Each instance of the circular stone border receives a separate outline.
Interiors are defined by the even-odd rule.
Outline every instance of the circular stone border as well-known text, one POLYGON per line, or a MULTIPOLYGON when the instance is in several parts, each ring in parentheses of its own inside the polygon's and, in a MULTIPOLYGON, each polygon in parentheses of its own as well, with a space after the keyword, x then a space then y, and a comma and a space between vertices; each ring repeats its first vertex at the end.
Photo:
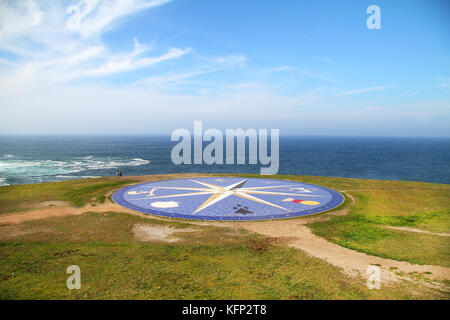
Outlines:
POLYGON ((179 179, 170 179, 150 181, 144 183, 140 183, 125 187, 116 191, 112 194, 111 199, 117 204, 123 207, 139 212, 147 214, 155 215, 160 217, 193 220, 220 221, 256 221, 273 220, 294 218, 327 212, 338 207, 343 204, 345 199, 342 194, 332 189, 313 184, 305 183, 293 180, 274 179, 262 178, 248 178, 251 179, 272 180, 297 183, 313 187, 317 187, 330 193, 332 197, 331 201, 322 206, 303 211, 280 214, 253 216, 216 216, 218 217, 210 216, 176 213, 162 212, 164 211, 137 206, 125 199, 124 194, 131 189, 152 183, 170 181, 180 181, 192 179, 197 179, 210 178, 214 179, 239 178, 241 177, 229 176, 231 177, 198 177, 179 179))

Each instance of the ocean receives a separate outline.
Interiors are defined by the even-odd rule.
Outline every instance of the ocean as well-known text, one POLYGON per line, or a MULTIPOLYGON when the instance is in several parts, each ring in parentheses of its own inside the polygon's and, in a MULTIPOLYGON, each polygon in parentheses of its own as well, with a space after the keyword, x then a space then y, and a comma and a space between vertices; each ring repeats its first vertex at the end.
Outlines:
MULTIPOLYGON (((172 148, 176 143, 170 141, 170 136, 52 136, 4 135, 0 137, 0 185, 23 184, 115 175, 116 171, 120 170, 124 176, 133 175, 198 172, 237 173, 259 173, 261 165, 174 165, 170 157, 172 148)), ((280 154, 279 174, 288 174, 393 180, 404 180, 443 183, 450 184, 450 138, 361 138, 339 137, 281 137, 280 139, 280 154)))

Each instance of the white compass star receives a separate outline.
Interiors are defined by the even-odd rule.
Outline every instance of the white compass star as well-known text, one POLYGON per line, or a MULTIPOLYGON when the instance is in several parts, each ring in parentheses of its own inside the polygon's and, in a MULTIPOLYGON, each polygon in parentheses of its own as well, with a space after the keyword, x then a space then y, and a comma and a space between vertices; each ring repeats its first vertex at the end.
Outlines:
POLYGON ((283 192, 263 191, 263 189, 269 189, 295 186, 293 185, 282 185, 259 187, 250 187, 244 188, 243 185, 247 182, 247 178, 243 180, 227 186, 219 186, 195 180, 190 180, 196 183, 204 186, 207 188, 181 187, 162 187, 152 186, 152 188, 161 189, 184 190, 193 191, 191 192, 173 195, 155 196, 147 197, 144 199, 155 199, 179 197, 192 196, 211 194, 211 196, 196 209, 193 213, 196 213, 217 203, 233 195, 253 201, 288 211, 292 211, 291 210, 268 201, 263 200, 250 194, 273 195, 280 195, 310 197, 322 197, 324 196, 317 195, 293 193, 283 192))

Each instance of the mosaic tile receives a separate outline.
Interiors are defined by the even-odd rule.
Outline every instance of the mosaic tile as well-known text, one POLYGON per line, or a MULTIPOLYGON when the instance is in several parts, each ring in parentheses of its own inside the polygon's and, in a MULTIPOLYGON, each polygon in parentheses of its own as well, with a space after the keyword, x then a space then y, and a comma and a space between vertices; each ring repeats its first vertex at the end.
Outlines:
POLYGON ((331 189, 315 185, 284 180, 251 178, 210 177, 157 181, 130 186, 119 190, 113 194, 112 199, 121 206, 144 213, 176 218, 204 220, 237 221, 282 219, 309 215, 330 210, 340 205, 344 199, 341 194, 331 189))

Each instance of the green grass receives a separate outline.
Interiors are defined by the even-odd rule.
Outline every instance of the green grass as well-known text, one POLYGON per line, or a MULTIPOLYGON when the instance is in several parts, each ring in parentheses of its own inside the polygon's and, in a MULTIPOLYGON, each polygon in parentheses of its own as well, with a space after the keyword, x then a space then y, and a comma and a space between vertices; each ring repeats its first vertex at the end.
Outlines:
POLYGON ((370 216, 366 218, 371 222, 382 225, 396 226, 417 228, 425 231, 448 233, 450 229, 449 225, 450 221, 449 212, 446 210, 441 210, 437 211, 426 211, 420 214, 411 215, 407 216, 370 216))
POLYGON ((403 186, 388 190, 384 189, 379 190, 375 189, 367 191, 349 191, 358 201, 351 207, 349 215, 338 217, 332 217, 330 221, 313 223, 308 225, 315 234, 325 238, 342 246, 373 255, 412 263, 450 266, 450 238, 436 235, 384 229, 383 226, 405 226, 428 231, 447 233, 450 231, 450 206, 449 202, 450 190, 448 186, 438 186, 431 190, 427 184, 422 188, 408 188, 410 183, 404 181, 403 186))
POLYGON ((58 182, 37 184, 17 185, 0 187, 0 213, 14 212, 24 210, 39 202, 54 200, 68 201, 74 206, 82 206, 92 201, 103 203, 105 199, 105 193, 116 188, 135 181, 132 179, 108 178, 102 178, 100 179, 95 179, 64 181, 58 182))
POLYGON ((297 250, 289 248, 273 239, 226 228, 191 226, 185 223, 166 222, 118 213, 90 213, 85 215, 63 217, 25 223, 13 226, 2 226, 0 246, 0 299, 226 299, 402 299, 440 297, 429 291, 414 295, 410 293, 406 284, 386 287, 381 290, 367 290, 365 280, 346 277, 336 268, 319 259, 312 258, 297 250), (200 228, 199 232, 178 234, 184 240, 179 243, 143 243, 134 238, 130 228, 136 223, 145 224, 165 224, 177 228, 193 227, 200 228), (68 266, 74 264, 81 267, 82 290, 68 290, 64 284, 68 276, 65 271, 68 266))
POLYGON ((330 221, 324 222, 318 222, 308 225, 316 235, 323 237, 342 246, 372 255, 418 264, 440 265, 450 267, 450 245, 449 238, 433 235, 394 230, 390 230, 382 228, 376 223, 362 215, 356 214, 351 214, 341 217, 333 217, 330 221))

